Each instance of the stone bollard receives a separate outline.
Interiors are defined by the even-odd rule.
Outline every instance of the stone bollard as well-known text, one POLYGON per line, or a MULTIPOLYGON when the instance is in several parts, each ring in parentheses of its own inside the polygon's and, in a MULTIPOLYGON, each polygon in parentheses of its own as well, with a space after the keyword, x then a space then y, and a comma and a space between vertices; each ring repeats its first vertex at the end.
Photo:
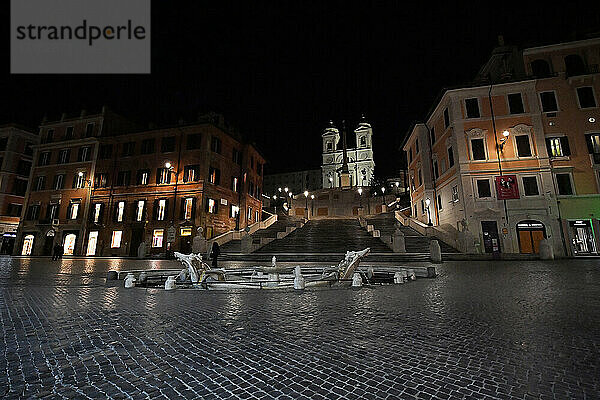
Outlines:
POLYGON ((165 290, 174 290, 176 287, 176 283, 175 276, 168 276, 166 281, 165 284, 165 290))
POLYGON ((145 258, 146 254, 146 244, 145 242, 141 242, 138 247, 137 252, 137 257, 138 259, 142 259, 145 258))
POLYGON ((430 278, 435 278, 437 276, 436 272, 435 267, 427 267, 427 277, 430 278))
POLYGON ((433 263, 441 263, 442 259, 441 248, 438 241, 436 240, 431 240, 430 245, 430 258, 433 263))
POLYGON ((356 272, 353 274, 352 283, 352 287, 362 287, 363 282, 362 281, 362 277, 359 275, 361 274, 356 272))
POLYGON ((403 284, 404 282, 404 278, 402 273, 398 271, 394 273, 394 284, 403 284))
POLYGON ((407 275, 409 280, 414 280, 412 281, 416 280, 416 274, 414 270, 413 269, 409 269, 407 275))
POLYGON ((147 273, 145 272, 141 272, 138 277, 138 281, 142 284, 146 284, 147 282, 147 273))
POLYGON ((554 250, 549 239, 544 239, 539 242, 539 249, 540 259, 543 260, 554 260, 555 256, 554 255, 554 250))
POLYGON ((305 281, 303 275, 302 275, 300 266, 296 266, 294 272, 294 289, 299 290, 303 290, 305 287, 305 281))
POLYGON ((366 275, 369 281, 370 280, 374 277, 374 268, 371 266, 370 265, 367 269, 366 275))
POLYGON ((406 270, 402 270, 401 272, 400 270, 401 277, 402 275, 403 282, 407 282, 408 280, 408 274, 406 270))
POLYGON ((128 273, 124 281, 124 287, 127 288, 131 288, 135 286, 135 282, 136 280, 133 273, 128 273))
POLYGON ((118 273, 115 271, 108 271, 106 280, 117 280, 118 278, 118 273))
POLYGON ((394 253, 404 253, 406 252, 405 243, 405 238, 404 234, 399 230, 401 229, 396 229, 392 237, 392 249, 394 253))
POLYGON ((185 282, 188 278, 188 272, 187 268, 183 268, 185 269, 182 269, 177 277, 177 279, 181 282, 185 282))

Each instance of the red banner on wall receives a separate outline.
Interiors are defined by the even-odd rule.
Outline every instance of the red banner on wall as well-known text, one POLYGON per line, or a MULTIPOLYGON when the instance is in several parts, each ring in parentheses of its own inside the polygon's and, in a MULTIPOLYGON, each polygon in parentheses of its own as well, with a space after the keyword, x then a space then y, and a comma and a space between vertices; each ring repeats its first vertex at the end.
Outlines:
POLYGON ((516 175, 506 175, 502 176, 496 176, 495 178, 497 197, 499 200, 518 199, 520 198, 516 175))

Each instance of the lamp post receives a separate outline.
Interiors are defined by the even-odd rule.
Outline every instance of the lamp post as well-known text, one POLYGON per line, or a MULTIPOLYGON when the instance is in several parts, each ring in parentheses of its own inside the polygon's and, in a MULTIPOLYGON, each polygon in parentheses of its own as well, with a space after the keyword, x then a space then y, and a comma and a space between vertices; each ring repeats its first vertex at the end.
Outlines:
POLYGON ((333 178, 331 177, 327 178, 329 179, 330 187, 331 189, 333 186, 333 178))
POLYGON ((386 204, 385 197, 385 192, 386 188, 384 187, 381 188, 383 199, 383 204, 386 204))
POLYGON ((359 206, 362 210, 362 195, 363 189, 361 188, 358 189, 359 197, 359 206))
MULTIPOLYGON (((291 191, 290 192, 289 190, 288 195, 290 199, 289 201, 290 203, 290 211, 292 207, 293 195, 291 191)), ((287 187, 286 190, 287 192, 287 187)))
POLYGON ((275 215, 277 215, 277 212, 276 207, 277 209, 276 203, 277 197, 278 196, 274 195, 273 194, 274 206, 275 215))
POLYGON ((314 215, 314 198, 315 198, 314 194, 312 195, 311 196, 311 215, 314 215))
POLYGON ((308 213, 308 198, 309 192, 305 190, 304 192, 305 200, 305 214, 307 219, 309 218, 308 213))
POLYGON ((431 201, 428 197, 427 199, 426 197, 425 202, 427 208, 428 220, 428 226, 432 226, 433 225, 431 220, 430 205, 431 201))

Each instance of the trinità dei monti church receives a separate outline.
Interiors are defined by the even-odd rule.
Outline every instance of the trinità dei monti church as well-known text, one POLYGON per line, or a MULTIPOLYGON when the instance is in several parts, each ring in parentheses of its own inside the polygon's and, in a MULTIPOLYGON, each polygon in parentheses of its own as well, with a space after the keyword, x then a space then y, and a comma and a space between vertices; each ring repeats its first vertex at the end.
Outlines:
POLYGON ((358 125, 354 130, 355 147, 351 148, 347 148, 345 127, 343 125, 341 135, 339 130, 331 120, 328 127, 324 129, 322 136, 323 143, 322 156, 322 187, 326 189, 329 188, 338 188, 346 185, 342 185, 342 170, 344 166, 344 150, 347 158, 347 167, 350 179, 349 183, 351 187, 358 186, 369 186, 374 175, 374 169, 375 165, 373 156, 372 143, 372 128, 363 115, 358 125))

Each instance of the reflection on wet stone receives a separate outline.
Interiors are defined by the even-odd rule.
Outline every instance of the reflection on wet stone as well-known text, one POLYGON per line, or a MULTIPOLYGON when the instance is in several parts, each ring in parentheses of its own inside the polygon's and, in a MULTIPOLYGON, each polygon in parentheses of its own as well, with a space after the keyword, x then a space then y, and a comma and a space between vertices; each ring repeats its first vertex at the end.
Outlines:
MULTIPOLYGON (((574 260, 549 262, 443 263, 436 279, 419 279, 409 284, 356 289, 259 291, 218 291, 145 289, 104 286, 107 269, 141 269, 137 260, 64 260, 62 265, 47 260, 0 259, 0 347, 0 396, 8 398, 311 398, 500 398, 599 398, 600 298, 600 262, 596 260, 574 260)), ((154 268, 176 268, 176 263, 156 262, 154 268)))

